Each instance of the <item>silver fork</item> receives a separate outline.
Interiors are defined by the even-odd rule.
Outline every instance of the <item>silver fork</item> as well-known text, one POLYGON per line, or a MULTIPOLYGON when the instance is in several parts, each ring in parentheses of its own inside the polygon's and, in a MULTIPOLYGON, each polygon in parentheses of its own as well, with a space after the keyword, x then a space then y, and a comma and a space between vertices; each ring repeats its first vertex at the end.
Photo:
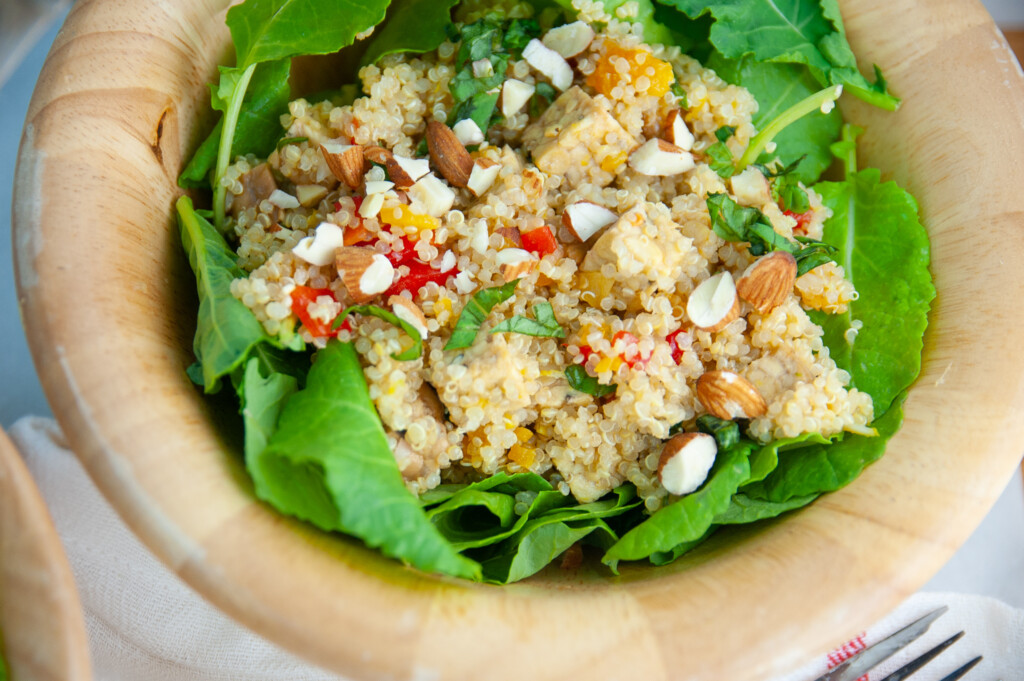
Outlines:
MULTIPOLYGON (((927 614, 881 641, 860 651, 814 681, 855 681, 879 664, 923 635, 934 621, 947 611, 948 607, 944 606, 927 614)), ((879 681, 903 681, 930 662, 964 635, 962 630, 879 681)), ((961 678, 984 658, 979 655, 945 677, 940 681, 955 681, 961 678)))

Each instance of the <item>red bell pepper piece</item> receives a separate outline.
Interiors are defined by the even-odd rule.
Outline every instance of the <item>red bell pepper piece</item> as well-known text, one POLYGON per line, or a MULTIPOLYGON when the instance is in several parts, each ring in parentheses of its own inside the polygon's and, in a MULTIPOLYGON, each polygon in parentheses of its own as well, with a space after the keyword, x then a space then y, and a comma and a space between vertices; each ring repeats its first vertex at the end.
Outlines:
MULTIPOLYGON (((319 289, 303 286, 297 286, 291 291, 292 310, 313 337, 330 337, 336 335, 336 330, 331 329, 333 322, 327 323, 315 318, 311 317, 308 311, 308 306, 316 301, 319 296, 328 296, 336 300, 333 293, 330 289, 319 289)), ((340 327, 349 331, 353 330, 347 318, 340 327)))
POLYGON ((520 233, 523 249, 534 253, 541 258, 555 252, 558 248, 558 243, 550 227, 545 225, 526 232, 520 233))
POLYGON ((680 364, 686 351, 678 342, 679 336, 687 333, 686 328, 681 328, 676 331, 668 335, 666 339, 671 349, 671 355, 676 364, 680 364))
POLYGON ((795 219, 798 223, 794 228, 794 233, 799 233, 803 235, 807 234, 808 227, 813 217, 813 210, 809 210, 803 213, 797 214, 785 209, 784 214, 795 219))

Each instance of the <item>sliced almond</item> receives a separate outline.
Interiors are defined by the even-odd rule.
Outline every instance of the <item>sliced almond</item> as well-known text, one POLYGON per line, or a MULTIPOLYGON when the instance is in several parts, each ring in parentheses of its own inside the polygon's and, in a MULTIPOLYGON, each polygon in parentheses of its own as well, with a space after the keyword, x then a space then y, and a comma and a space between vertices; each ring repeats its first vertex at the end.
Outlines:
POLYGON ((426 339, 428 335, 427 320, 425 316, 418 306, 410 300, 400 295, 394 295, 389 298, 388 303, 390 305, 395 316, 413 326, 419 333, 422 339, 426 339))
POLYGON ((695 491, 705 481, 717 455, 717 444, 713 436, 703 433, 679 433, 665 443, 659 459, 657 473, 663 487, 670 493, 676 495, 684 495, 695 491))
POLYGON ((394 274, 394 267, 386 257, 369 247, 344 247, 337 250, 335 260, 337 271, 351 298, 358 304, 366 303, 391 287, 394 274))
POLYGON ((492 186, 498 175, 501 169, 501 165, 494 161, 484 158, 476 160, 467 183, 467 188, 477 197, 481 196, 492 186))
POLYGON ((424 212, 434 217, 441 217, 451 209, 455 199, 455 192, 441 180, 432 174, 428 174, 419 180, 408 190, 408 194, 413 203, 413 212, 424 212))
POLYGON ((435 120, 428 121, 426 138, 431 159, 435 167, 450 184, 457 187, 466 187, 473 168, 473 160, 469 153, 451 129, 445 124, 435 120))
POLYGON ((385 200, 385 195, 379 192, 368 194, 358 209, 359 216, 366 219, 374 218, 378 215, 384 204, 385 200))
POLYGON ((524 49, 522 55, 529 65, 550 79, 552 85, 559 90, 565 91, 573 84, 573 69, 559 53, 545 46, 540 40, 532 39, 524 49))
POLYGON ((484 134, 476 122, 468 118, 458 121, 452 129, 458 140, 464 145, 476 145, 481 144, 484 140, 484 134))
POLYGON ((642 175, 653 176, 670 176, 691 170, 695 164, 692 154, 662 139, 651 139, 640 146, 629 155, 628 162, 629 167, 642 175))
POLYGON ((344 245, 344 232, 341 227, 331 223, 323 222, 317 228, 314 236, 308 236, 299 241, 292 250, 295 255, 314 266, 326 266, 335 261, 336 251, 344 245))
POLYGON ((502 275, 506 283, 516 279, 520 279, 527 276, 537 268, 539 262, 535 260, 527 260, 502 266, 502 275))
POLYGON ((335 143, 327 142, 320 145, 321 152, 332 174, 340 181, 352 188, 356 188, 360 185, 368 167, 365 160, 363 148, 357 145, 346 145, 335 143))
POLYGON ((753 385, 743 377, 731 371, 707 371, 697 380, 696 389, 698 399, 708 412, 719 418, 729 420, 740 418, 750 419, 762 416, 767 412, 767 405, 764 399, 753 385))
POLYGON ((300 203, 296 197, 276 188, 270 195, 267 200, 273 205, 283 209, 292 209, 300 207, 300 203))
POLYGON ((738 296, 752 305, 757 312, 765 314, 787 300, 793 290, 798 268, 795 258, 790 253, 783 251, 774 251, 759 258, 747 268, 736 283, 736 291, 738 296))
POLYGON ((666 120, 665 133, 667 141, 683 150, 688 151, 692 150, 695 140, 694 136, 686 124, 682 110, 674 109, 669 114, 666 120))
POLYGON ((739 204, 747 206, 754 206, 759 207, 772 201, 769 183, 762 173, 757 168, 749 167, 730 178, 730 187, 739 204))
POLYGON ((724 270, 700 283, 690 295, 686 307, 687 316, 695 326, 709 332, 719 331, 739 316, 740 307, 735 285, 730 273, 724 270))
POLYGON ((304 207, 312 207, 316 205, 328 194, 328 189, 318 184, 307 184, 305 185, 297 185, 295 188, 295 194, 300 204, 304 207))
POLYGON ((584 51, 594 39, 595 34, 590 25, 582 21, 577 21, 551 29, 543 36, 542 43, 547 47, 556 52, 564 58, 569 58, 577 55, 584 51))
POLYGON ((394 184, 400 190, 407 190, 415 183, 416 179, 412 177, 398 161, 397 158, 390 154, 384 156, 385 163, 384 163, 388 176, 394 184))
POLYGON ((409 158, 397 155, 393 155, 394 162, 410 177, 413 182, 417 181, 430 172, 429 159, 419 159, 409 158))
POLYGON ((617 221, 618 217, 615 213, 597 204, 587 201, 581 201, 567 206, 562 215, 562 224, 567 229, 581 242, 585 242, 605 227, 617 221))
POLYGON ((502 87, 501 100, 501 107, 502 113, 505 117, 509 117, 519 112, 534 94, 536 86, 511 78, 505 81, 502 87))

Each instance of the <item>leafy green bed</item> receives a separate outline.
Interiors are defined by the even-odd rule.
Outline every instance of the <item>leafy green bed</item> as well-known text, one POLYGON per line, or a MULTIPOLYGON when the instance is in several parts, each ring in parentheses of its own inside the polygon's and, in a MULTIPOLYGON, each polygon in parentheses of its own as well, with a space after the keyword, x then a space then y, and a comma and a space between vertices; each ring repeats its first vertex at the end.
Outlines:
MULTIPOLYGON (((824 241, 802 257, 836 259, 862 295, 841 315, 815 314, 832 357, 874 401, 876 437, 846 434, 827 440, 815 434, 761 445, 742 437, 736 424, 706 424, 719 441, 719 455, 703 487, 648 516, 629 484, 594 503, 578 504, 535 474, 499 474, 472 485, 438 487, 417 499, 404 487, 351 345, 333 341, 311 363, 297 338, 271 338, 247 308, 230 294, 230 280, 244 275, 217 227, 224 222, 222 190, 214 192, 213 211, 196 211, 188 197, 177 202, 182 241, 196 276, 200 303, 191 376, 210 393, 227 377, 238 394, 245 428, 245 458, 259 497, 280 510, 330 531, 342 531, 422 570, 499 583, 517 581, 537 572, 578 541, 596 547, 612 571, 622 561, 646 559, 659 566, 677 558, 721 526, 753 522, 795 509, 850 482, 881 453, 902 422, 902 402, 919 371, 923 335, 934 290, 929 273, 929 244, 913 198, 874 169, 856 170, 855 130, 835 111, 797 119, 775 136, 779 156, 795 178, 811 185, 838 155, 844 167, 843 179, 813 185, 834 214, 825 227, 824 241)), ((355 5, 324 0, 250 0, 227 13, 236 49, 236 66, 222 67, 220 83, 211 87, 213 108, 226 113, 180 177, 183 187, 215 188, 233 154, 268 154, 282 135, 277 119, 292 96, 287 80, 292 56, 335 52, 389 15, 363 57, 367 62, 392 52, 433 50, 445 37, 454 0, 370 0, 355 5)), ((799 104, 818 106, 815 93, 834 84, 875 105, 894 110, 898 106, 876 66, 876 82, 869 83, 856 68, 835 0, 745 0, 741 2, 703 2, 699 0, 641 0, 639 17, 648 40, 678 44, 732 82, 748 87, 761 105, 754 125, 769 128, 799 104)), ((716 232, 769 250, 778 246, 757 233, 761 215, 746 214, 710 197, 716 232)), ((726 149, 721 174, 756 159, 731 160, 726 149)), ((539 11, 572 8, 538 0, 539 11)), ((607 0, 609 10, 623 0, 607 0)))

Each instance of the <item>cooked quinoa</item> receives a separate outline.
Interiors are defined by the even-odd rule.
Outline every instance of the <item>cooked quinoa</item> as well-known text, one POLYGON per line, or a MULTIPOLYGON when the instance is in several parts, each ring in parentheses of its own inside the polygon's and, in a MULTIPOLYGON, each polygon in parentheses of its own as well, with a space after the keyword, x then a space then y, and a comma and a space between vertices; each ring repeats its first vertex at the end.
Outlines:
MULTIPOLYGON (((428 120, 447 121, 454 104, 449 88, 458 46, 447 41, 433 53, 415 57, 393 55, 358 72, 364 96, 345 106, 295 99, 282 119, 286 138, 306 138, 276 150, 269 158, 239 157, 224 177, 240 263, 250 276, 234 281, 231 292, 254 312, 270 335, 299 334, 305 342, 322 348, 330 337, 355 343, 370 391, 408 488, 418 494, 445 482, 464 482, 501 472, 533 471, 582 502, 593 501, 628 480, 652 512, 669 497, 656 472, 662 445, 674 425, 690 431, 706 409, 697 396, 696 381, 709 370, 728 370, 748 379, 767 404, 766 414, 750 420, 747 433, 762 442, 809 433, 868 432, 873 413, 870 395, 848 387, 850 376, 836 366, 806 310, 840 313, 858 295, 837 264, 821 265, 800 277, 784 302, 763 313, 741 300, 739 316, 717 332, 698 328, 687 316, 687 302, 698 284, 725 270, 737 281, 756 259, 745 244, 724 241, 712 229, 705 198, 723 192, 762 211, 780 235, 820 238, 829 212, 809 189, 810 213, 800 224, 768 197, 753 202, 710 168, 704 155, 721 127, 735 128, 728 147, 739 156, 755 132, 751 119, 758 105, 748 91, 725 82, 675 47, 644 44, 629 2, 610 17, 597 2, 575 1, 580 20, 602 27, 584 51, 572 58, 574 82, 534 116, 527 105, 491 127, 471 156, 477 165, 498 164, 496 180, 479 196, 455 186, 452 209, 431 216, 413 190, 388 189, 376 214, 362 217, 366 184, 352 189, 332 173, 321 144, 378 146, 404 158, 421 158, 428 120), (367 315, 329 335, 310 332, 293 309, 296 287, 322 290, 304 312, 325 327, 356 301, 334 263, 317 267, 292 251, 324 223, 338 226, 358 246, 386 256, 411 247, 419 261, 450 275, 400 294, 416 305, 427 322, 422 356, 407 362, 392 358, 411 344, 403 329, 367 315), (693 169, 657 177, 635 171, 629 155, 646 141, 664 136, 665 120, 678 109, 693 137, 693 169), (472 347, 444 350, 461 312, 474 293, 520 278, 515 295, 488 314, 472 347), (529 317, 540 302, 549 302, 564 338, 489 332, 514 315, 529 317), (563 223, 566 209, 586 201, 611 211, 615 220, 584 243, 563 223), (557 238, 558 249, 539 258, 509 262, 511 249, 523 250, 522 235, 545 227, 557 238), (600 384, 617 386, 613 395, 599 398, 570 387, 565 368, 580 363, 600 384), (682 92, 669 90, 663 74, 671 73, 682 92)), ((532 87, 549 79, 524 59, 511 60, 506 75, 532 87)), ((459 7, 457 21, 472 22, 484 12, 467 1, 459 7)), ((530 5, 505 3, 505 17, 529 17, 530 5)), ((363 182, 386 181, 384 167, 369 168, 363 182)), ((400 264, 393 273, 396 283, 410 271, 400 264)), ((393 308, 386 295, 370 302, 393 308)))

